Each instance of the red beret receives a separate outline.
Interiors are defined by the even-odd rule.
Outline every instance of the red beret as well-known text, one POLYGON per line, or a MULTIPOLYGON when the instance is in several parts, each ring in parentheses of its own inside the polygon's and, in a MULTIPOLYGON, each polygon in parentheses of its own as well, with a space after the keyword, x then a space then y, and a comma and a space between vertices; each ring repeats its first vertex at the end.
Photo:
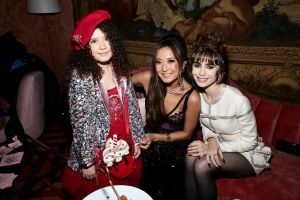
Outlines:
POLYGON ((111 17, 108 11, 102 10, 97 10, 90 13, 79 20, 76 24, 76 26, 72 34, 72 49, 76 50, 80 50, 81 48, 85 48, 85 47, 88 43, 97 25, 101 24, 103 21, 107 20, 111 20, 111 17))

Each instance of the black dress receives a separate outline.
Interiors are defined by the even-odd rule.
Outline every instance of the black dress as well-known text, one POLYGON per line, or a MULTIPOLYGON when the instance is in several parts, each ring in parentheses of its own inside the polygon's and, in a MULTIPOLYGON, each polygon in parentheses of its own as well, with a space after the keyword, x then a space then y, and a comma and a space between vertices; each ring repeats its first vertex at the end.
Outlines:
MULTIPOLYGON (((142 183, 142 189, 146 191, 154 200, 180 200, 184 199, 184 159, 186 152, 187 146, 192 140, 186 140, 184 141, 180 141, 167 143, 163 142, 153 142, 149 148, 142 153, 143 164, 142 183)), ((145 133, 149 133, 153 132, 163 134, 165 134, 177 131, 183 130, 185 117, 185 112, 189 96, 193 90, 193 88, 186 92, 180 100, 175 107, 166 117, 164 121, 158 129, 154 130, 146 124, 145 129, 145 133), (184 106, 183 111, 170 115, 180 104, 183 99, 184 101, 184 106)))

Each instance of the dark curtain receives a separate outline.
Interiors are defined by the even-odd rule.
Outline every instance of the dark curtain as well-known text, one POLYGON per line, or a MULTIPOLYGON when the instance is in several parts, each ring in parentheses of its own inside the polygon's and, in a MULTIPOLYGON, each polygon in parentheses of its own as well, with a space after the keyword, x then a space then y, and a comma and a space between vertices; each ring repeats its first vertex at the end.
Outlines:
POLYGON ((128 21, 132 20, 135 16, 137 5, 137 1, 139 0, 73 0, 74 19, 76 21, 91 11, 98 9, 103 9, 107 10, 111 13, 113 20, 124 20, 128 21))

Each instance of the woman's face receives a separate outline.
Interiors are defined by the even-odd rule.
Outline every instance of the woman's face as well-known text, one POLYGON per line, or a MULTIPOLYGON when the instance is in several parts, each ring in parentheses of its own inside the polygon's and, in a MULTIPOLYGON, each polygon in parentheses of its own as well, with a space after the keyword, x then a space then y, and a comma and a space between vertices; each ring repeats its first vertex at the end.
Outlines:
POLYGON ((89 44, 91 51, 92 55, 96 61, 100 63, 105 63, 109 62, 112 56, 112 52, 110 43, 103 32, 98 28, 96 28, 89 42, 89 44))
POLYGON ((162 48, 161 48, 157 51, 155 65, 156 71, 158 75, 163 82, 167 84, 178 84, 178 79, 180 71, 179 63, 175 57, 170 47, 164 47, 162 48))
POLYGON ((217 73, 220 67, 219 66, 209 62, 207 59, 204 59, 203 62, 199 63, 198 61, 193 62, 192 65, 192 75, 195 82, 199 87, 204 88, 208 87, 208 86, 216 84, 217 77, 217 73))

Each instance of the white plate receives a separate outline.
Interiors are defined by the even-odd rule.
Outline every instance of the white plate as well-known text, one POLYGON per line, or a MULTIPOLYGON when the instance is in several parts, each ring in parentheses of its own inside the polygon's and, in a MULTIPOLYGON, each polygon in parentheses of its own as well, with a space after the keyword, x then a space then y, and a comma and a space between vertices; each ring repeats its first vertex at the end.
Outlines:
MULTIPOLYGON (((128 200, 153 200, 147 193, 140 189, 135 187, 124 185, 115 185, 115 187, 117 191, 120 196, 124 195, 126 196, 128 200)), ((118 200, 116 195, 113 191, 112 187, 110 186, 103 188, 95 191, 84 198, 84 200, 118 200)))

